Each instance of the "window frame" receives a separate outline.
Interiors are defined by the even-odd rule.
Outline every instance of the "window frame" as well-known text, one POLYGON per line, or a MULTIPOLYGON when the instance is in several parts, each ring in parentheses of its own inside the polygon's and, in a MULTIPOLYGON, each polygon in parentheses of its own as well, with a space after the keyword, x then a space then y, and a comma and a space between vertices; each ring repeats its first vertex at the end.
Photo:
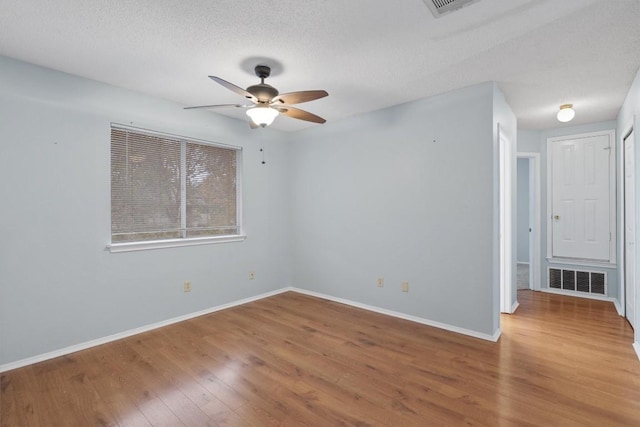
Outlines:
MULTIPOLYGON (((111 207, 112 199, 111 172, 109 176, 109 233, 110 243, 106 245, 106 249, 112 253, 191 246, 244 241, 246 237, 243 226, 242 193, 242 155, 243 151, 242 147, 204 140, 165 132, 130 126, 111 122, 109 129, 109 145, 111 154, 111 130, 118 130, 137 133, 162 138, 168 138, 181 142, 181 163, 185 163, 184 150, 187 143, 199 144, 219 148, 236 150, 236 219, 238 234, 234 234, 215 236, 193 237, 185 237, 169 239, 141 241, 121 242, 114 243, 110 240, 112 235, 111 224, 111 207)), ((186 200, 185 189, 181 188, 182 199, 186 200)), ((108 167, 111 168, 111 162, 108 167)))

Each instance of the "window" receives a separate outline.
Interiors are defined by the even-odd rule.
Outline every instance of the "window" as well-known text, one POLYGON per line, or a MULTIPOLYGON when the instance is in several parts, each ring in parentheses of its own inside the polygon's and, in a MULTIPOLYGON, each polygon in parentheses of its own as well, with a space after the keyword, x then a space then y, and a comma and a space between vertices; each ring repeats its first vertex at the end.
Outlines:
POLYGON ((222 146, 144 130, 111 125, 111 251, 130 250, 234 240, 239 240, 241 232, 239 205, 239 148, 222 146))

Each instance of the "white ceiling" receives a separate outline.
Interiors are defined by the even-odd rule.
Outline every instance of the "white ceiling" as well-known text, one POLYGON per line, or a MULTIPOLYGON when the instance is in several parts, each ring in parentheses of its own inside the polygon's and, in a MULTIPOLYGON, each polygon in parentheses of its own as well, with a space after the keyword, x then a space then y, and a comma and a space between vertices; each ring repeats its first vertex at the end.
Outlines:
MULTIPOLYGON (((0 54, 170 100, 185 106, 237 102, 243 99, 206 78, 213 74, 244 88, 258 82, 252 68, 259 63, 275 68, 268 82, 283 92, 325 88, 331 96, 299 106, 332 121, 487 81, 497 81, 518 118, 519 128, 544 129, 560 126, 554 116, 561 103, 574 103, 577 115, 571 125, 614 119, 640 65, 640 0, 482 0, 436 20, 421 0, 4 0, 0 0, 0 54)), ((318 125, 280 116, 272 127, 290 131, 318 125)), ((244 119, 241 111, 232 109, 228 115, 244 119)))

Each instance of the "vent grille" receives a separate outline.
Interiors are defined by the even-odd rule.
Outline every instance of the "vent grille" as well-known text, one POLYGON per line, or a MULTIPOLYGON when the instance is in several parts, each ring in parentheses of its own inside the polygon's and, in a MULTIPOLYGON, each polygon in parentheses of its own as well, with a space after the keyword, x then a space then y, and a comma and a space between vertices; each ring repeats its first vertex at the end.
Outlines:
POLYGON ((584 271, 565 269, 549 268, 548 273, 549 280, 548 285, 550 288, 591 294, 606 295, 606 272, 600 272, 584 271))
POLYGON ((561 289, 562 285, 562 274, 561 276, 562 271, 558 269, 550 269, 549 272, 549 287, 557 289, 561 289))
POLYGON ((606 292, 606 278, 605 274, 601 273, 592 273, 591 288, 591 293, 595 293, 604 295, 606 292))
POLYGON ((562 273, 562 289, 567 290, 575 291, 575 271, 567 270, 563 270, 562 273))
POLYGON ((434 16, 434 17, 438 18, 446 14, 454 11, 475 2, 480 0, 422 0, 430 10, 434 16))
POLYGON ((580 292, 590 292, 590 273, 582 271, 577 271, 576 274, 576 285, 577 289, 576 290, 580 292))

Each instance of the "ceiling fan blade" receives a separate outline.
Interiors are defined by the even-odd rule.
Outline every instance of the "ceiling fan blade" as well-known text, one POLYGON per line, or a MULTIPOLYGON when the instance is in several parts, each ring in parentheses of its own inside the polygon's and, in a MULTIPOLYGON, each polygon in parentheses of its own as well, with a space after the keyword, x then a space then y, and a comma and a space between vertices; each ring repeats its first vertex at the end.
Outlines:
POLYGON ((260 127, 260 126, 253 122, 253 120, 249 120, 249 124, 251 129, 256 129, 260 127))
POLYGON ((309 112, 296 108, 286 106, 288 107, 274 107, 283 115, 293 118, 306 121, 318 123, 325 123, 326 121, 325 119, 309 112))
POLYGON ((328 93, 324 90, 312 90, 308 91, 303 91, 293 92, 281 94, 273 98, 272 103, 289 104, 289 105, 302 103, 307 102, 318 99, 328 96, 328 93))
POLYGON ((184 107, 184 109, 195 109, 212 108, 229 107, 244 108, 252 106, 252 105, 231 104, 219 104, 215 105, 208 105, 196 106, 184 107))
POLYGON ((249 92, 244 89, 216 76, 208 76, 209 78, 223 86, 228 89, 240 95, 253 101, 254 102, 258 101, 256 97, 249 92))

